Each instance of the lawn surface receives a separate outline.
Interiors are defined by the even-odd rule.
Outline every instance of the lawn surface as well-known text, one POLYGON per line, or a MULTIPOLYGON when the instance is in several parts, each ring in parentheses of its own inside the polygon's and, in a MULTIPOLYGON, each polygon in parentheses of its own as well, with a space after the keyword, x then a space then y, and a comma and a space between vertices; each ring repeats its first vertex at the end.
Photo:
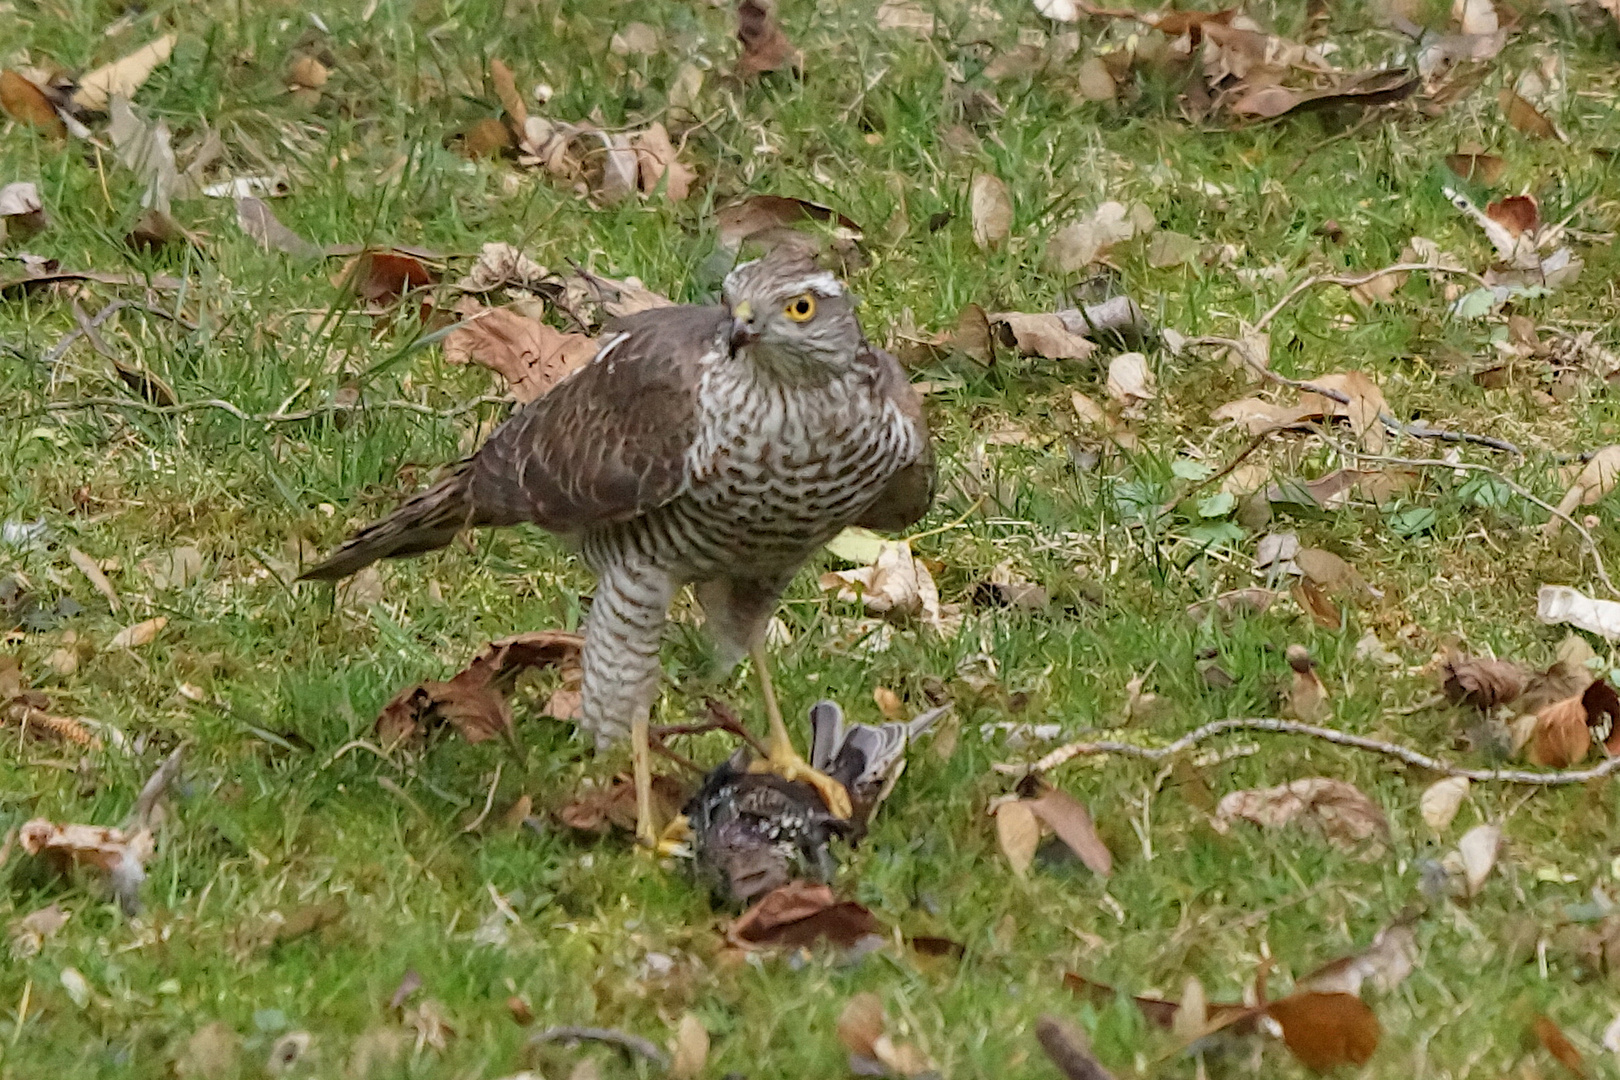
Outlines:
MULTIPOLYGON (((1177 101, 1184 77, 1140 60, 1112 102, 1086 101, 1076 77, 1083 59, 1156 34, 1120 19, 1054 25, 1022 0, 940 1, 932 36, 879 27, 872 3, 782 0, 782 21, 804 69, 737 81, 734 11, 693 1, 382 0, 326 6, 0 0, 0 66, 90 70, 172 30, 177 45, 134 96, 141 117, 167 123, 183 165, 210 130, 224 148, 203 179, 279 175, 278 218, 314 244, 409 244, 453 256, 452 282, 487 241, 511 243, 556 272, 577 263, 692 303, 711 299, 726 265, 713 211, 751 193, 785 194, 832 206, 865 228, 852 282, 869 336, 904 351, 927 395, 942 462, 941 495, 913 547, 966 618, 954 637, 910 624, 868 650, 858 607, 818 588, 825 555, 789 589, 774 671, 792 721, 824 694, 871 722, 881 686, 917 713, 942 693, 956 700, 954 753, 923 744, 838 886, 902 934, 943 935, 965 946, 960 960, 924 958, 897 944, 859 958, 740 956, 722 947, 727 917, 683 872, 556 822, 577 787, 628 766, 542 714, 548 675, 515 696, 522 765, 498 741, 375 748, 372 719, 397 689, 456 672, 485 641, 522 630, 577 627, 592 581, 560 544, 530 529, 487 534, 340 591, 290 584, 299 567, 472 447, 506 406, 456 407, 502 390, 482 368, 449 366, 408 304, 373 318, 330 278, 342 263, 266 251, 241 231, 229 198, 183 198, 171 211, 200 240, 137 254, 122 239, 140 215, 144 182, 102 145, 0 125, 0 181, 36 184, 52 224, 8 245, 78 269, 182 279, 150 297, 184 324, 128 307, 50 362, 76 315, 144 290, 96 283, 3 292, 0 318, 0 598, 4 650, 56 714, 99 721, 100 749, 0 729, 0 831, 32 819, 116 825, 167 752, 187 747, 137 915, 13 849, 0 872, 0 920, 59 904, 66 926, 0 965, 0 1078, 259 1076, 291 1032, 310 1039, 285 1076, 498 1078, 528 1067, 561 1078, 588 1057, 604 1077, 658 1074, 604 1050, 526 1049, 523 1023, 612 1026, 666 1045, 689 1012, 711 1033, 707 1075, 831 1077, 847 1072, 834 1021, 857 991, 879 994, 896 1036, 921 1048, 942 1077, 1055 1077, 1032 1032, 1043 1012, 1078 1020, 1115 1076, 1308 1076, 1276 1040, 1239 1040, 1187 1054, 1128 1002, 1085 1004, 1063 987, 1064 972, 1175 999, 1194 975, 1211 1000, 1240 1000, 1269 956, 1273 991, 1416 912, 1417 971, 1373 1003, 1384 1039, 1359 1076, 1555 1076, 1561 1068, 1530 1034, 1538 1014, 1554 1018, 1598 1076, 1617 1071, 1600 1038, 1620 1003, 1601 946, 1620 869, 1614 786, 1474 786, 1454 823, 1435 833, 1417 811, 1432 774, 1313 739, 1231 735, 1204 748, 1256 750, 1170 769, 1119 757, 1080 758, 1051 777, 1089 806, 1116 860, 1108 880, 1047 849, 1021 881, 1000 853, 989 801, 1012 787, 991 765, 1027 761, 1076 733, 1123 726, 1132 678, 1158 697, 1120 736, 1151 746, 1219 717, 1276 716, 1288 644, 1308 646, 1331 698, 1322 722, 1475 765, 1463 709, 1416 706, 1438 688, 1430 661, 1446 643, 1546 667, 1567 631, 1535 620, 1537 587, 1552 582, 1606 595, 1574 530, 1542 538, 1547 513, 1490 478, 1426 468, 1396 497, 1320 508, 1204 489, 1166 513, 1156 509, 1247 447, 1249 432, 1209 413, 1251 393, 1293 403, 1211 347, 1146 347, 1158 395, 1120 415, 1104 384, 1110 349, 1085 362, 999 353, 993 365, 911 343, 955 326, 960 310, 1052 312, 1091 275, 1053 270, 1050 238, 1106 200, 1143 204, 1158 229, 1197 241, 1190 262, 1157 266, 1150 235, 1115 245, 1109 284, 1182 336, 1238 336, 1299 279, 1385 267, 1418 235, 1480 272, 1493 260, 1483 232, 1441 190, 1456 184, 1479 202, 1530 191, 1586 264, 1578 281, 1475 320, 1448 315, 1447 276, 1420 274, 1370 308, 1332 285, 1304 292, 1268 325, 1273 369, 1294 379, 1358 369, 1380 384, 1393 415, 1511 439, 1522 455, 1392 436, 1387 453, 1489 464, 1544 501, 1558 502, 1571 458, 1620 440, 1604 373, 1514 353, 1508 315, 1616 349, 1613 233, 1620 214, 1620 30, 1599 9, 1514 5, 1508 45, 1442 102, 1189 123, 1177 101), (489 60, 555 92, 534 114, 626 130, 665 120, 699 179, 683 203, 656 192, 608 206, 507 157, 467 158, 449 137, 500 115, 489 60), (1263 614, 1189 620, 1188 604, 1253 584, 1257 542, 1273 531, 1344 557, 1376 591, 1325 628, 1286 594, 1263 614), (1314 775, 1353 782, 1387 812, 1392 835, 1381 851, 1341 847, 1307 826, 1211 828, 1211 797, 1314 775), (1450 897, 1438 864, 1467 828, 1501 823, 1501 862, 1472 900, 1450 897), (221 399, 249 417, 359 400, 418 403, 264 424, 212 407, 163 413, 110 360, 162 379, 179 403, 221 399), (977 245, 968 190, 976 173, 1001 179, 1014 210, 1008 239, 977 245), (1532 72, 1563 138, 1532 138, 1509 123, 1497 97, 1532 72), (1049 601, 1033 609, 976 604, 996 572, 1043 585, 1049 601), (1443 161, 1469 143, 1507 162, 1494 184, 1459 181, 1443 161), (1123 451, 1075 412, 1073 391, 1104 404, 1128 434, 1123 451), (331 77, 317 92, 288 92, 287 67, 298 54, 320 55, 331 77), (609 46, 634 21, 657 33, 651 54, 609 46), (69 555, 97 563, 122 603, 116 612, 69 555), (149 644, 113 647, 121 628, 165 617, 149 644), (160 573, 181 547, 201 556, 189 574, 160 573), (502 824, 520 796, 532 799, 531 826, 502 824), (1357 652, 1369 632, 1399 663, 1357 652), (1057 739, 1019 744, 1038 725, 1057 725, 1057 739), (48 410, 95 396, 127 403, 48 410), (422 988, 390 1004, 409 971, 422 988)), ((1357 4, 1256 4, 1247 14, 1292 40, 1335 41, 1344 68, 1411 62, 1417 46, 1357 4)), ((716 685, 694 612, 682 604, 667 643, 660 720, 685 720, 715 691, 761 725, 756 685, 743 673, 716 685)), ((1354 431, 1272 435, 1247 459, 1249 487, 1330 473, 1354 431)), ((1578 509, 1617 564, 1612 501, 1578 509)), ((682 750, 716 762, 729 744, 707 735, 682 750)), ((1616 663, 1609 643, 1589 635, 1601 672, 1616 663)))

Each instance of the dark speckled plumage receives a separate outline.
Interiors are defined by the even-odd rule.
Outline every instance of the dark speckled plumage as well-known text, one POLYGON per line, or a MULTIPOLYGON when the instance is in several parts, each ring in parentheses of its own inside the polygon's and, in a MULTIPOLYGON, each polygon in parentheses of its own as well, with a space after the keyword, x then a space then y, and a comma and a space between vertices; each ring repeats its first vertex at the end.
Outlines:
POLYGON ((812 764, 846 785, 856 810, 848 821, 830 816, 815 789, 808 784, 784 781, 774 775, 748 772, 749 752, 744 748, 710 772, 685 809, 693 834, 693 851, 700 874, 720 896, 745 904, 796 877, 829 882, 837 868, 830 842, 837 836, 855 844, 865 833, 871 817, 904 767, 904 754, 911 740, 926 730, 945 709, 934 709, 909 722, 845 726, 841 709, 832 701, 821 701, 811 708, 812 764))

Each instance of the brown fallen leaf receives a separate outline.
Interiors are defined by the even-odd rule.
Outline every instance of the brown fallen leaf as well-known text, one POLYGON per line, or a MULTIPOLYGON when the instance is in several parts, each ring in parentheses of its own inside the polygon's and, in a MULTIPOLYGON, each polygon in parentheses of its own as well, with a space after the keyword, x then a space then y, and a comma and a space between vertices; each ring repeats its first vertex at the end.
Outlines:
POLYGON ((1217 805, 1214 824, 1224 832, 1234 820, 1242 819, 1267 829, 1305 820, 1315 822, 1330 840, 1345 846, 1353 846, 1369 840, 1379 842, 1388 838, 1390 830, 1384 812, 1353 784, 1331 778, 1316 777, 1297 780, 1270 788, 1245 790, 1229 793, 1217 805))
MULTIPOLYGON (((587 786, 576 793, 572 801, 557 811, 557 817, 565 825, 576 830, 604 835, 614 828, 627 833, 635 831, 637 810, 633 778, 625 773, 614 776, 606 785, 587 786)), ((676 817, 690 794, 673 776, 653 775, 651 808, 656 821, 670 821, 676 817)))
POLYGON ((1037 1021, 1035 1031, 1037 1039, 1044 1051, 1067 1080, 1113 1080, 1112 1074, 1097 1061, 1083 1030, 1075 1023, 1050 1015, 1043 1015, 1037 1021))
POLYGON ((436 283, 437 275, 415 257, 391 250, 367 249, 349 259, 333 278, 333 285, 372 305, 389 307, 413 290, 424 289, 436 283))
POLYGON ((1350 994, 1305 992, 1291 995, 1266 1005, 1265 1013, 1282 1028, 1284 1043, 1299 1061, 1314 1071, 1324 1072, 1344 1064, 1365 1065, 1377 1048, 1381 1035, 1381 1028, 1373 1011, 1358 997, 1350 994))
POLYGON ((1560 137, 1556 127, 1539 111, 1510 88, 1504 87, 1498 93, 1498 103, 1512 127, 1531 138, 1544 139, 1560 137))
POLYGON ((1327 84, 1313 89, 1296 89, 1276 84, 1262 85, 1239 94, 1225 106, 1237 116, 1271 119, 1303 108, 1316 109, 1351 105, 1366 107, 1391 103, 1406 98, 1419 86, 1419 79, 1405 68, 1351 73, 1328 80, 1327 84))
POLYGON ((586 302, 599 306, 612 319, 675 304, 669 298, 647 288, 636 278, 615 279, 579 268, 566 283, 571 292, 577 286, 586 302))
POLYGON ((1460 153, 1446 155, 1445 162, 1447 168, 1462 179, 1477 182, 1486 186, 1494 186, 1506 170, 1507 162, 1499 156, 1486 153, 1460 153))
POLYGON ((66 138, 67 130, 50 99, 42 89, 16 71, 8 69, 0 71, 0 110, 18 122, 41 131, 57 139, 66 138))
POLYGON ((471 743, 499 736, 511 738, 512 715, 505 696, 522 670, 539 667, 560 667, 568 663, 577 663, 583 640, 579 635, 561 631, 534 631, 489 643, 467 667, 447 682, 426 681, 401 691, 380 712, 375 725, 380 737, 388 744, 416 736, 430 720, 441 719, 450 723, 471 743))
POLYGON ((518 402, 529 402, 541 396, 559 381, 591 360, 597 350, 597 343, 587 335, 563 332, 510 308, 488 308, 469 296, 456 309, 464 317, 444 341, 445 360, 454 364, 476 363, 499 375, 518 402))
POLYGON ((1020 355, 1050 359, 1088 359, 1099 347, 1085 335, 1091 329, 1070 312, 1040 313, 998 312, 987 316, 990 329, 1004 345, 1015 348, 1020 355))
POLYGON ((857 902, 836 900, 830 887, 819 883, 793 881, 770 892, 749 908, 727 927, 725 936, 731 944, 747 950, 777 947, 807 948, 824 941, 838 948, 849 949, 868 936, 881 934, 881 927, 871 912, 857 902))
POLYGON ((61 873, 76 865, 91 867, 105 874, 113 892, 126 912, 133 912, 139 908, 138 891, 146 876, 145 865, 155 852, 155 839, 150 829, 142 823, 128 832, 120 828, 77 824, 57 825, 47 819, 38 818, 25 823, 18 833, 23 851, 43 858, 61 873))
POLYGON ((160 616, 140 622, 124 628, 114 635, 109 644, 109 648, 136 648, 152 643, 167 624, 168 618, 160 616))
POLYGON ((10 929, 10 948, 14 959, 23 960, 38 954, 43 947, 45 941, 54 936, 69 920, 71 914, 62 910, 58 904, 54 903, 44 908, 38 909, 12 923, 10 929))
POLYGON ((88 73, 80 81, 79 88, 73 95, 73 102, 82 108, 96 111, 106 110, 113 97, 131 98, 155 69, 169 58, 177 39, 176 34, 170 33, 152 41, 124 57, 88 73))
POLYGON ((969 199, 971 223, 974 242, 980 249, 998 248, 1009 236, 1013 222, 1013 205, 1006 184, 999 178, 991 174, 982 172, 975 175, 970 184, 969 199))
POLYGON ((277 250, 303 258, 313 258, 322 255, 321 249, 280 222, 266 202, 255 197, 243 197, 236 200, 237 220, 242 230, 267 250, 277 250))
POLYGON ((1538 1042, 1562 1065, 1577 1077, 1585 1078, 1588 1074, 1583 1057, 1565 1035, 1555 1021, 1544 1015, 1538 1015, 1533 1022, 1532 1030, 1538 1042))
POLYGON ((785 69, 797 71, 802 67, 803 55, 788 39, 777 22, 769 0, 740 0, 737 9, 737 36, 744 49, 736 65, 738 73, 745 78, 785 69))
POLYGON ((1300 408, 1307 411, 1305 415, 1318 415, 1328 418, 1341 418, 1348 421, 1353 433, 1364 449, 1373 454, 1382 453, 1385 442, 1385 430, 1379 415, 1389 409, 1381 390, 1363 372, 1351 371, 1318 376, 1309 380, 1313 385, 1337 392, 1347 398, 1347 402, 1339 402, 1323 395, 1307 392, 1301 395, 1300 408))
POLYGON ((496 158, 516 145, 511 130, 505 122, 493 117, 484 117, 470 124, 464 131, 452 135, 448 141, 462 156, 472 160, 496 158))
POLYGON ((1488 203, 1484 211, 1486 217, 1506 229, 1509 236, 1515 239, 1522 235, 1536 233, 1541 225, 1538 203, 1532 195, 1516 195, 1488 203))
POLYGON ((632 139, 638 160, 639 182, 642 194, 652 194, 663 183, 666 197, 672 203, 686 200, 697 174, 693 169, 677 160, 678 152, 663 124, 656 121, 632 139))
POLYGON ((810 222, 828 224, 849 240, 858 239, 862 234, 862 228, 847 216, 831 208, 807 200, 777 195, 753 195, 718 209, 715 214, 719 243, 728 250, 736 251, 746 242, 757 239, 780 229, 793 229, 810 222))
POLYGON ((1490 709, 1515 700, 1524 692, 1528 671, 1522 666, 1513 662, 1481 657, 1472 657, 1449 650, 1441 665, 1442 690, 1447 699, 1454 704, 1468 704, 1479 709, 1490 709))
POLYGON ((293 91, 314 91, 318 93, 330 79, 330 69, 321 59, 306 52, 298 52, 291 57, 288 64, 286 81, 289 89, 293 91))
POLYGON ((1087 807, 1065 791, 1054 787, 1047 790, 1037 797, 1026 802, 1031 813, 1046 824, 1081 860, 1087 867, 1100 876, 1107 877, 1111 875, 1112 859, 1111 853, 1099 835, 1087 807))
POLYGON ((102 596, 106 598, 113 613, 117 614, 122 611, 123 605, 115 589, 97 562, 85 553, 75 547, 70 546, 68 554, 71 561, 102 596))
POLYGON ((1285 711, 1294 718, 1306 721, 1313 721, 1322 718, 1330 709, 1330 697, 1315 670, 1315 662, 1306 648, 1298 644, 1287 647, 1286 657, 1292 673, 1291 683, 1285 704, 1285 711))

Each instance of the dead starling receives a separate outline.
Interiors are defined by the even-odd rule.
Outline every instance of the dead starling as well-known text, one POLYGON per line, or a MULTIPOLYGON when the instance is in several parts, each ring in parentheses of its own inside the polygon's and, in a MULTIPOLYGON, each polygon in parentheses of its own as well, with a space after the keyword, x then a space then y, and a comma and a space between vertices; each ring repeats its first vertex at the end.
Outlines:
POLYGON ((766 773, 749 772, 750 752, 744 747, 710 772, 684 810, 692 831, 693 849, 699 872, 720 896, 745 904, 797 877, 829 882, 837 869, 830 842, 838 835, 853 843, 864 835, 871 816, 903 771, 905 750, 911 738, 926 730, 949 706, 932 709, 909 722, 845 726, 842 710, 833 702, 821 701, 811 708, 811 765, 844 783, 855 809, 849 821, 831 815, 813 786, 766 773))

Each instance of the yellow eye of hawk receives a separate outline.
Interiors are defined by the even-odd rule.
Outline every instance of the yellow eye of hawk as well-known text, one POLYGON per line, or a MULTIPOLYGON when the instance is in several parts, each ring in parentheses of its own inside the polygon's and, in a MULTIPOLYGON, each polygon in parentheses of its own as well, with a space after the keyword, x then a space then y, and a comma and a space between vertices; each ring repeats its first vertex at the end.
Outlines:
POLYGON ((816 308, 815 298, 811 293, 804 293, 792 299, 785 305, 783 312, 790 320, 801 323, 806 322, 814 316, 816 308))

